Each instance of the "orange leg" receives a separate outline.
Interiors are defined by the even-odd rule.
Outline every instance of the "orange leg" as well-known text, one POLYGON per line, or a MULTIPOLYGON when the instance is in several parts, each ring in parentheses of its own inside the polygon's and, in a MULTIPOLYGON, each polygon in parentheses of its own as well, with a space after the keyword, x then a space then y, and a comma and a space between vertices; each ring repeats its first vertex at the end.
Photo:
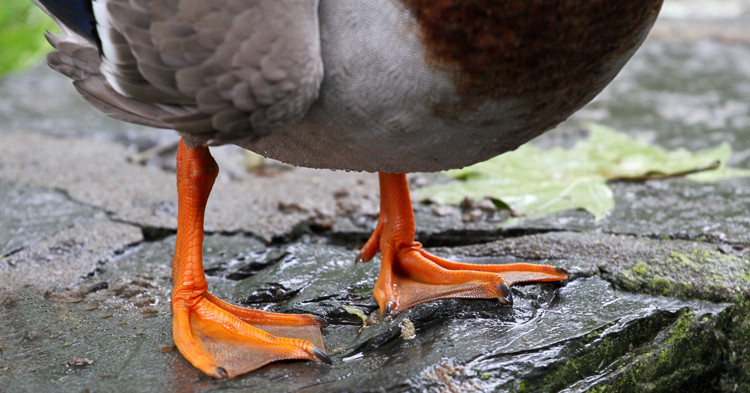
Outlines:
POLYGON ((177 182, 179 203, 177 241, 173 267, 173 278, 174 288, 172 294, 173 328, 173 338, 179 350, 188 361, 207 375, 217 378, 233 377, 251 371, 271 362, 288 359, 304 359, 331 363, 325 352, 320 327, 321 321, 310 315, 288 315, 241 308, 222 301, 207 292, 207 286, 202 263, 203 221, 206 202, 219 169, 207 147, 188 148, 183 140, 180 144, 177 159, 177 182))
POLYGON ((382 313, 394 314, 421 303, 446 298, 498 298, 503 304, 513 304, 509 286, 517 283, 547 282, 565 280, 569 274, 562 268, 544 265, 524 264, 488 265, 459 263, 440 258, 424 251, 420 243, 414 242, 415 230, 414 216, 405 174, 380 174, 381 211, 376 229, 357 257, 357 261, 368 261, 381 251, 381 269, 373 293, 382 313))

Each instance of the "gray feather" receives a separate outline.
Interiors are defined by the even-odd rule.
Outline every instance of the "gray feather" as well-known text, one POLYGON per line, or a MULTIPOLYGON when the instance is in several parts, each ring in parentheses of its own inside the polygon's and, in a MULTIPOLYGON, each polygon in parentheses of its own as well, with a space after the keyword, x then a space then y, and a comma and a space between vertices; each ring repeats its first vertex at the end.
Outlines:
POLYGON ((95 45, 66 30, 60 36, 47 35, 56 50, 47 59, 51 67, 77 81, 76 87, 86 99, 108 115, 125 121, 164 128, 172 128, 208 141, 242 141, 254 140, 301 118, 316 99, 323 75, 320 51, 317 0, 282 0, 270 1, 248 0, 171 0, 167 1, 139 0, 106 0, 106 20, 99 20, 99 33, 108 39, 102 43, 106 55, 102 56, 95 45))

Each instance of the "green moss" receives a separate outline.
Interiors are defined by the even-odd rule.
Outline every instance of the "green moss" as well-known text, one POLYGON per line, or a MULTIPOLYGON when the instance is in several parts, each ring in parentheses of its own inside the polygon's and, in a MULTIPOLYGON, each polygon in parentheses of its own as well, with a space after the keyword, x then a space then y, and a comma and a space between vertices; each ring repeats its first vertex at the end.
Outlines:
POLYGON ((710 321, 700 320, 690 311, 683 311, 675 322, 668 328, 660 341, 658 337, 653 344, 644 349, 633 364, 626 367, 622 372, 610 385, 611 390, 617 392, 705 391, 710 390, 710 376, 714 375, 720 367, 720 348, 715 335, 709 333, 715 329, 715 320, 710 321))
POLYGON ((671 252, 668 263, 673 263, 685 266, 695 271, 700 271, 703 266, 710 264, 731 264, 739 261, 736 257, 715 251, 703 249, 698 249, 689 253, 671 252))
POLYGON ((676 343, 680 341, 685 339, 690 330, 691 327, 695 321, 695 316, 692 311, 688 311, 688 312, 678 319, 672 327, 668 334, 668 343, 676 343))
MULTIPOLYGON (((571 344, 566 350, 571 354, 567 361, 540 381, 535 381, 526 385, 531 391, 556 392, 566 388, 573 382, 582 380, 592 375, 601 373, 602 369, 621 367, 629 361, 633 356, 631 349, 645 344, 654 339, 665 324, 671 323, 673 319, 669 315, 658 316, 653 320, 640 320, 617 335, 607 336, 602 337, 602 333, 607 330, 608 326, 604 326, 586 337, 586 341, 581 348, 581 343, 571 344)), ((609 390, 605 386, 597 387, 601 391, 609 390)))
POLYGON ((527 381, 524 379, 522 379, 518 382, 517 393, 527 393, 530 391, 529 388, 527 381))
POLYGON ((590 389, 589 389, 587 393, 599 393, 606 392, 607 387, 604 385, 597 385, 599 386, 595 386, 590 389))
POLYGON ((655 292, 660 294, 666 296, 673 292, 673 286, 671 281, 667 279, 657 276, 652 279, 650 283, 651 288, 655 289, 655 292))
POLYGON ((721 347, 718 343, 716 335, 711 333, 716 327, 716 318, 698 318, 692 311, 684 310, 676 314, 662 313, 649 320, 638 321, 616 335, 601 337, 602 329, 596 337, 585 337, 588 342, 567 348, 571 354, 568 359, 540 381, 532 380, 523 380, 518 383, 518 392, 536 391, 543 392, 554 392, 569 388, 571 384, 598 375, 601 382, 588 390, 592 392, 659 392, 711 390, 710 382, 721 364, 720 358, 721 347))
POLYGON ((723 391, 750 392, 750 291, 746 290, 744 296, 737 300, 737 304, 722 313, 723 325, 723 330, 726 334, 725 340, 727 344, 724 355, 727 370, 724 372, 720 382, 720 386, 723 391))
POLYGON ((633 273, 640 275, 645 276, 651 273, 651 267, 647 264, 643 262, 639 262, 631 269, 633 273))
POLYGON ((729 301, 735 298, 750 281, 750 263, 734 256, 723 254, 717 251, 702 249, 697 249, 690 252, 683 252, 673 251, 661 258, 655 258, 645 262, 639 262, 629 268, 624 269, 620 272, 621 286, 626 289, 635 292, 687 299, 694 298, 715 301, 729 301))

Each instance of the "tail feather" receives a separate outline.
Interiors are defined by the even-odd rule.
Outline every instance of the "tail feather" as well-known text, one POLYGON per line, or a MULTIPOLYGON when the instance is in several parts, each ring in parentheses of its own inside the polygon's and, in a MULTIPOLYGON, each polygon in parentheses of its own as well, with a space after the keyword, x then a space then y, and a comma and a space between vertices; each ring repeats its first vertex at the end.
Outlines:
POLYGON ((61 31, 59 35, 48 32, 45 36, 55 50, 47 55, 48 65, 56 71, 72 79, 76 88, 83 97, 95 107, 110 117, 132 123, 159 128, 173 128, 164 119, 185 116, 195 110, 178 105, 162 105, 140 101, 118 92, 112 87, 102 73, 102 52, 91 0, 31 0, 53 18, 61 31))
POLYGON ((31 0, 38 6, 63 25, 81 36, 94 43, 100 48, 100 43, 96 28, 96 22, 93 11, 92 0, 31 0))
POLYGON ((98 75, 75 81, 74 85, 80 94, 90 103, 99 110, 109 116, 127 122, 158 128, 172 129, 174 127, 163 120, 165 117, 184 116, 188 110, 175 106, 159 106, 147 103, 122 95, 114 90, 102 75, 98 75))

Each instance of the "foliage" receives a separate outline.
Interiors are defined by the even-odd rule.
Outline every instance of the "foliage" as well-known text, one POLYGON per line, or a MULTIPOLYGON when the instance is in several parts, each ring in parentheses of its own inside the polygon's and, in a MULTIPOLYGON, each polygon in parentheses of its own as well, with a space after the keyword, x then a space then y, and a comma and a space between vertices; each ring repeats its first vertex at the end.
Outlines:
POLYGON ((418 190, 418 195, 443 203, 458 204, 467 197, 479 200, 489 196, 499 207, 509 207, 517 216, 530 217, 570 209, 585 209, 600 221, 614 206, 614 197, 606 181, 615 180, 631 180, 635 181, 680 176, 687 176, 694 181, 711 182, 735 176, 750 176, 750 171, 725 167, 731 155, 731 147, 725 143, 714 148, 693 153, 683 149, 669 151, 632 138, 625 134, 597 124, 586 124, 590 134, 588 139, 580 141, 571 149, 556 148, 542 150, 530 144, 525 145, 514 151, 466 168, 446 172, 454 181, 418 190))
POLYGON ((54 24, 51 19, 47 16, 29 0, 2 0, 0 4, 0 76, 23 69, 34 64, 51 49, 43 36, 46 29, 55 29, 54 24))

